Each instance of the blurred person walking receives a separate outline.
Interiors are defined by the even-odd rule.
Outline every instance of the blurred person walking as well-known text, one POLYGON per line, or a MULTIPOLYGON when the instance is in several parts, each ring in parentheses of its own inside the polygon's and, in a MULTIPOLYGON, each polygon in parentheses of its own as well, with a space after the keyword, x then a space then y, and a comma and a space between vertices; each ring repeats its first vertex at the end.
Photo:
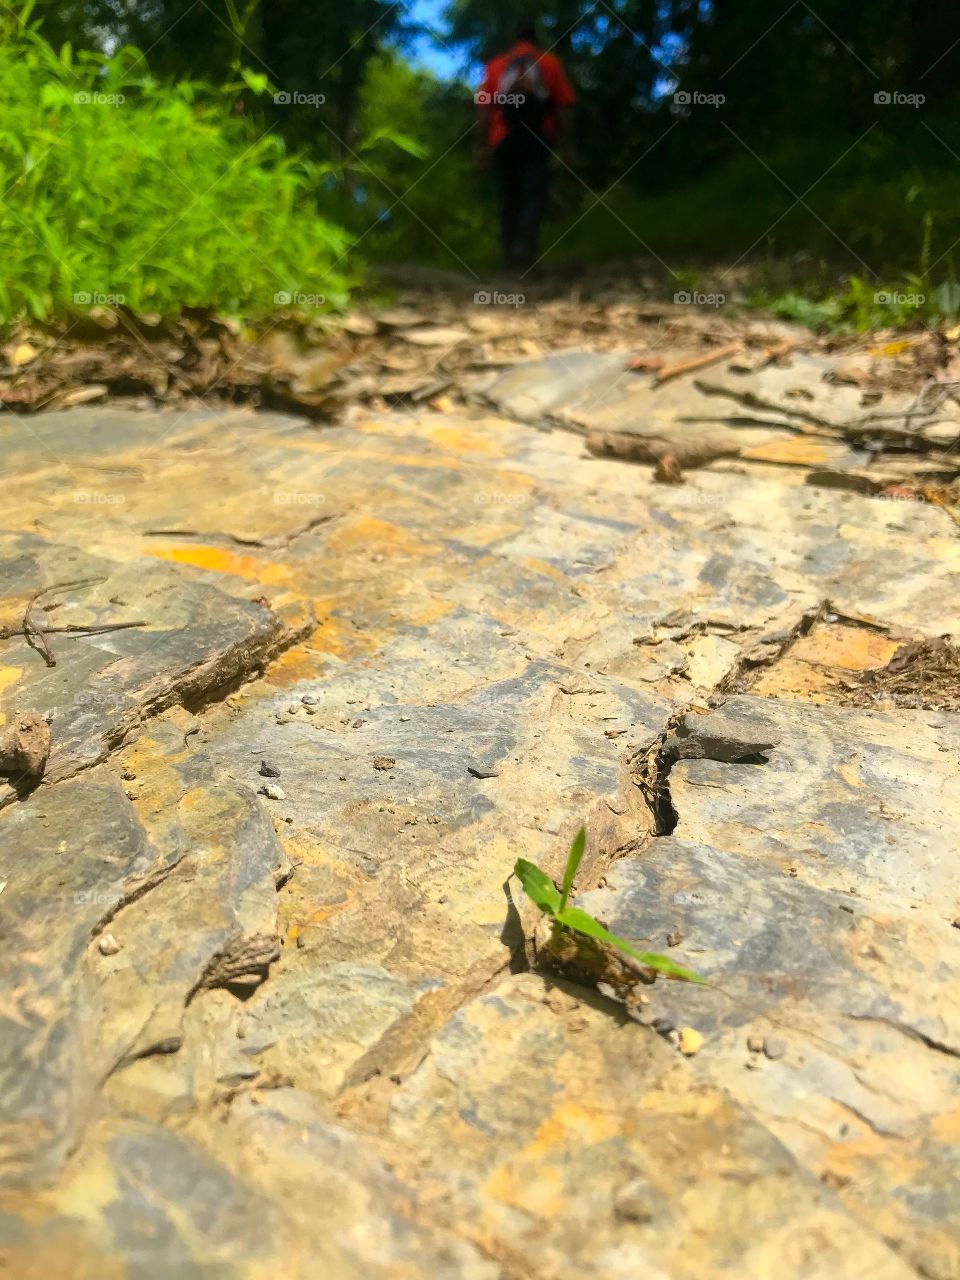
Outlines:
POLYGON ((526 21, 518 26, 514 45, 487 64, 483 85, 475 95, 480 132, 477 160, 484 165, 492 158, 497 173, 503 265, 509 270, 529 271, 539 259, 540 227, 548 205, 551 158, 555 149, 569 165, 573 107, 577 98, 559 59, 539 48, 534 22, 526 21))

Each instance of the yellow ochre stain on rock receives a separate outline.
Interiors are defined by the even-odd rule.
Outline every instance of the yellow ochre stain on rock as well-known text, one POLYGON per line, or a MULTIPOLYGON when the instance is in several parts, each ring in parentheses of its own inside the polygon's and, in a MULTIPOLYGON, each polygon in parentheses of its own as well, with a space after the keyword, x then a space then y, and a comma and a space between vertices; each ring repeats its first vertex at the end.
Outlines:
POLYGON ((328 551, 346 554, 360 553, 367 554, 403 554, 420 557, 433 556, 443 551, 442 544, 426 541, 402 526, 376 517, 361 516, 332 529, 327 541, 328 551))
POLYGON ((549 1217, 556 1216, 564 1212, 569 1199, 561 1170, 542 1163, 554 1154, 565 1163, 572 1154, 590 1145, 613 1137, 621 1131, 617 1117, 606 1111, 594 1110, 573 1101, 561 1103, 540 1125, 533 1139, 505 1165, 496 1170, 488 1181, 486 1190, 491 1197, 526 1211, 549 1217))
MULTIPOLYGON (((18 681, 23 674, 23 668, 10 666, 8 667, 0 667, 0 696, 18 681)), ((0 724, 6 723, 6 716, 0 711, 0 724)))
POLYGON ((383 464, 389 468, 407 467, 434 470, 447 470, 460 472, 473 468, 476 464, 468 460, 459 461, 455 456, 446 454, 407 454, 392 451, 388 448, 380 449, 355 444, 345 447, 342 442, 326 442, 297 440, 295 444, 288 440, 272 437, 261 442, 272 448, 324 454, 334 457, 339 455, 352 461, 372 461, 383 464))
POLYGON ((500 456, 503 452, 502 444, 495 439, 465 427, 445 424, 429 428, 426 433, 436 444, 461 451, 500 456))
POLYGON ((293 587, 293 574, 287 565, 263 560, 251 555, 240 554, 227 549, 201 544, 169 544, 146 547, 148 553, 159 559, 238 577, 247 581, 289 587, 293 587))

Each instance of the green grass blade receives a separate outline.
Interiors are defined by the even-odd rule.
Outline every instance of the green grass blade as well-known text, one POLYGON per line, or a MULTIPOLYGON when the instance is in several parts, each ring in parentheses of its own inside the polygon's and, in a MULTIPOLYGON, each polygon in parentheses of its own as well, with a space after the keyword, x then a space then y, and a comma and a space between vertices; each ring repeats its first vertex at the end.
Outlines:
POLYGON ((589 936, 606 942, 645 965, 667 976, 704 984, 705 979, 693 972, 682 967, 663 955, 638 951, 630 943, 607 930, 585 911, 575 907, 567 907, 555 912, 557 920, 568 927, 589 936))
POLYGON ((586 836, 585 827, 581 827, 574 839, 569 852, 562 883, 562 893, 560 904, 561 912, 566 906, 570 891, 585 852, 586 836))
POLYGON ((514 873, 520 881, 525 892, 540 910, 549 915, 555 915, 560 907, 560 894, 551 880, 541 869, 534 864, 522 858, 516 861, 514 873))

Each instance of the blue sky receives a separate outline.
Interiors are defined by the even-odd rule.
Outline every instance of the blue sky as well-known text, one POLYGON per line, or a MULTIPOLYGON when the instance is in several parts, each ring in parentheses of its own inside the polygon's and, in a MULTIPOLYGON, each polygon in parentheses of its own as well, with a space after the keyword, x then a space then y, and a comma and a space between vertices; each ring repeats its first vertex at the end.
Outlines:
POLYGON ((446 49, 438 35, 443 27, 442 14, 449 0, 409 0, 406 8, 409 16, 438 33, 436 38, 426 35, 411 43, 407 50, 411 61, 432 71, 443 78, 452 78, 465 70, 463 52, 446 49))

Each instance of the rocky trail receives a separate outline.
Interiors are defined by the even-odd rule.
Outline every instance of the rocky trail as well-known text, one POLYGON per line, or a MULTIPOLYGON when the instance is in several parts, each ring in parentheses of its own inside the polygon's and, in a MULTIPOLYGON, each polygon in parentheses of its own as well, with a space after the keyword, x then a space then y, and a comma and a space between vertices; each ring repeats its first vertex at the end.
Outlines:
POLYGON ((407 319, 353 318, 354 359, 381 372, 399 348, 431 352, 432 385, 356 390, 302 412, 229 405, 101 403, 0 419, 5 532, 0 539, 0 734, 34 712, 50 725, 49 755, 39 768, 8 762, 0 796, 0 1273, 19 1280, 234 1280, 266 1276, 470 1280, 793 1278, 807 1280, 959 1277, 960 813, 958 646, 960 420, 949 339, 868 340, 839 350, 772 320, 626 313, 539 338, 531 308, 519 339, 501 308, 480 302, 462 321, 403 302, 407 319), (537 913, 510 875, 519 856, 558 876, 579 825, 589 832, 576 900, 618 933, 706 976, 709 986, 657 980, 642 1006, 529 963, 537 913))

